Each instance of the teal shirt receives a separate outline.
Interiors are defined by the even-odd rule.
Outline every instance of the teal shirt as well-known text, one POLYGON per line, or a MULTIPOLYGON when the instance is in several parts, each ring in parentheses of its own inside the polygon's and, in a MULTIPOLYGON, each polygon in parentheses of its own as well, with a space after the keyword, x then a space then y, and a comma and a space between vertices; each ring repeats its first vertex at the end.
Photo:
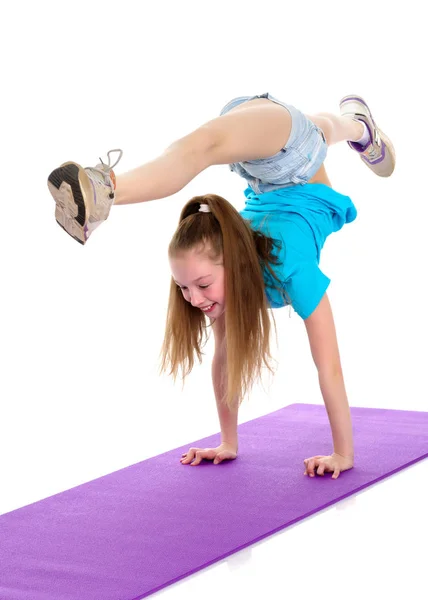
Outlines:
POLYGON ((267 268, 264 273, 266 295, 271 308, 279 308, 291 303, 282 297, 280 292, 272 288, 272 284, 279 286, 286 292, 295 311, 304 319, 308 318, 318 305, 326 291, 331 280, 319 268, 321 252, 327 237, 333 232, 340 230, 344 224, 352 222, 357 217, 357 210, 349 197, 340 194, 324 184, 317 183, 294 186, 256 195, 250 187, 244 191, 246 198, 245 207, 240 213, 242 217, 250 222, 250 226, 279 241, 283 246, 279 249, 274 247, 274 255, 279 257, 280 265, 270 265, 282 283, 275 282, 267 268))

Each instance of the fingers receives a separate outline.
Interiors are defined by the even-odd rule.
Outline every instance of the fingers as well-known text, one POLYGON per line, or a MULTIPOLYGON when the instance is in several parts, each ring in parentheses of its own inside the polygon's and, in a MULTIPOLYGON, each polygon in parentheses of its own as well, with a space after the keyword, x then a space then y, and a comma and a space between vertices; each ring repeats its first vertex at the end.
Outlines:
POLYGON ((313 478, 316 474, 323 477, 326 471, 330 472, 333 471, 332 479, 336 479, 339 477, 341 470, 339 465, 335 462, 327 460, 332 457, 317 456, 304 460, 305 468, 304 475, 308 475, 313 478))
POLYGON ((183 454, 181 459, 179 461, 183 464, 188 464, 193 461, 195 457, 198 450, 197 448, 190 448, 188 452, 183 454))
POLYGON ((191 461, 191 466, 195 466, 199 465, 204 458, 208 458, 206 450, 197 450, 195 456, 195 458, 192 463, 191 461))
POLYGON ((207 448, 203 449, 194 448, 190 448, 188 452, 182 455, 180 462, 183 464, 189 464, 192 466, 196 466, 200 464, 203 459, 213 459, 215 456, 215 450, 207 448))
POLYGON ((312 458, 304 460, 305 468, 305 470, 304 475, 309 475, 310 477, 314 477, 315 475, 316 457, 312 457, 312 458))
POLYGON ((222 462, 224 460, 230 458, 230 454, 229 454, 225 452, 221 452, 217 454, 213 462, 213 464, 218 464, 222 462))
MULTIPOLYGON (((320 455, 318 455, 304 460, 305 468, 304 475, 308 475, 314 478, 316 468, 323 464, 321 461, 327 457, 320 455)), ((317 471, 318 474, 323 475, 325 467, 320 471, 317 471)))
POLYGON ((339 477, 340 473, 340 469, 337 467, 336 466, 334 472, 332 476, 333 479, 337 479, 339 477))
POLYGON ((324 472, 326 468, 326 464, 321 462, 318 467, 317 472, 318 475, 323 476, 324 476, 324 472))
POLYGON ((213 464, 218 464, 227 459, 236 458, 236 456, 227 451, 223 451, 219 452, 214 448, 207 448, 203 449, 197 448, 190 448, 188 452, 183 454, 180 460, 181 464, 190 464, 190 466, 197 466, 205 459, 209 460, 213 460, 213 464))

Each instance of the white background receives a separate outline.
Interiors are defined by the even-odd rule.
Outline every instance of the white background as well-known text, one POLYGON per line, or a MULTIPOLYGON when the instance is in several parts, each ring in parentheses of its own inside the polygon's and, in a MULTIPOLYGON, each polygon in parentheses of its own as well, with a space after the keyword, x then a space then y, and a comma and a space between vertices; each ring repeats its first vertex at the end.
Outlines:
MULTIPOLYGON (((356 92, 367 99, 378 123, 396 145, 397 169, 389 180, 375 177, 345 143, 330 150, 325 164, 335 189, 352 197, 359 211, 357 220, 326 240, 320 267, 333 279, 328 292, 333 307, 350 405, 427 411, 426 224, 427 220, 426 167, 427 122, 425 22, 418 2, 251 2, 217 0, 213 2, 104 2, 10 2, 2 15, 1 174, 1 243, 0 513, 4 513, 219 431, 210 374, 213 344, 210 338, 203 364, 194 368, 184 389, 158 373, 170 278, 167 248, 183 205, 192 195, 212 192, 225 196, 239 211, 244 205, 244 182, 222 165, 210 168, 173 197, 148 203, 113 207, 109 218, 82 247, 55 224, 54 202, 45 183, 51 170, 68 160, 93 167, 110 149, 120 147, 125 153, 115 172, 122 173, 158 156, 169 144, 217 115, 224 104, 235 96, 268 92, 308 113, 336 111, 342 95, 356 92)), ((152 596, 164 600, 248 597, 251 592, 275 598, 426 598, 427 485, 428 465, 427 460, 152 596)), ((278 329, 278 347, 273 336, 272 354, 278 362, 276 376, 257 387, 241 407, 240 423, 296 402, 323 404, 302 320, 286 308, 274 312, 278 329)), ((189 501, 189 516, 197 508, 189 501)))

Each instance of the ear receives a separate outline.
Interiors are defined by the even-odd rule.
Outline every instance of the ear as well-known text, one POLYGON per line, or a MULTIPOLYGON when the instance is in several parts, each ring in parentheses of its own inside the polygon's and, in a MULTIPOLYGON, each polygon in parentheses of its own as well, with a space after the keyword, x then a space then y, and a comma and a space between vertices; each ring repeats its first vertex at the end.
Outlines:
POLYGON ((308 318, 304 320, 309 340, 312 356, 319 373, 321 372, 336 373, 342 371, 335 326, 332 311, 327 294, 324 295, 314 312, 308 318))

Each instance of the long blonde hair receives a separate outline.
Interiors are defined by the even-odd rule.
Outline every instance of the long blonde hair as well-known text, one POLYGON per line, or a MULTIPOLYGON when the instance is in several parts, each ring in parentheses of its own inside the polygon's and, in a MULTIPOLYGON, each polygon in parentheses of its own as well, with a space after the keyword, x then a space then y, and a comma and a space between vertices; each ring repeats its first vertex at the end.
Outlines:
MULTIPOLYGON (((170 242, 168 249, 169 258, 176 258, 187 252, 201 249, 213 263, 223 260, 225 288, 225 340, 227 355, 227 388, 223 401, 230 407, 236 403, 241 404, 245 395, 257 379, 261 379, 263 362, 273 375, 269 362, 272 358, 269 345, 271 328, 265 287, 275 287, 288 300, 279 280, 268 263, 280 264, 277 256, 273 255, 273 248, 281 243, 251 228, 249 224, 227 200, 214 194, 193 197, 183 208, 179 220, 179 224, 170 242), (201 203, 208 204, 211 212, 202 214, 199 210, 201 203), (264 267, 268 269, 273 279, 266 283, 263 274, 264 267), (281 285, 276 286, 273 280, 281 285)), ((206 316, 184 299, 182 292, 171 276, 164 342, 161 351, 161 373, 171 366, 169 375, 173 375, 175 383, 180 366, 182 371, 183 382, 194 366, 194 354, 202 362, 202 348, 208 340, 206 316)), ((276 324, 273 318, 276 336, 276 324)))

